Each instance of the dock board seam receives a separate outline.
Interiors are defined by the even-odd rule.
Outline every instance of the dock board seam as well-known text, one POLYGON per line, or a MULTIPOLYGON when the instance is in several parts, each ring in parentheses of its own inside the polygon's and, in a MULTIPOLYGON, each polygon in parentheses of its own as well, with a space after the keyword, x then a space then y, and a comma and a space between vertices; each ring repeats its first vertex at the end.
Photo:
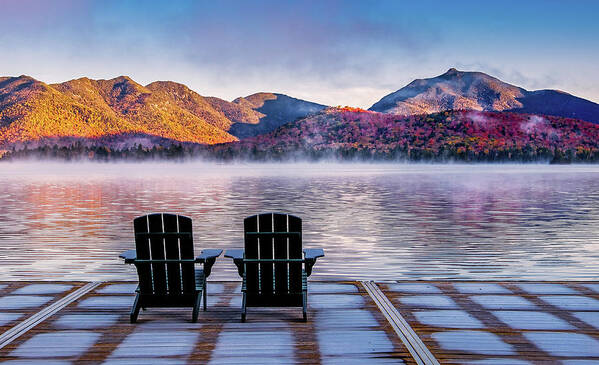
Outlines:
POLYGON ((102 282, 91 282, 76 290, 29 317, 0 335, 0 350, 28 331, 54 314, 100 285, 102 282))
POLYGON ((362 285, 393 328, 416 362, 420 365, 439 365, 438 361, 402 316, 376 284, 372 281, 361 281, 362 285))

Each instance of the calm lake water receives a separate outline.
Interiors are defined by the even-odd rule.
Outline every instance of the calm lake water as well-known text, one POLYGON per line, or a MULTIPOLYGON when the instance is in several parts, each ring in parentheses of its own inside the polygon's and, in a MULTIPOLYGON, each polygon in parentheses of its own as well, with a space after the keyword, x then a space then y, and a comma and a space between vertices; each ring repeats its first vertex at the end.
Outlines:
MULTIPOLYGON (((135 280, 135 268, 123 264, 117 257, 120 252, 133 248, 132 218, 150 212, 173 212, 193 217, 196 254, 202 248, 234 248, 243 246, 243 218, 257 213, 273 211, 288 212, 303 218, 305 247, 323 247, 327 256, 317 263, 312 279, 451 279, 596 280, 599 276, 599 166, 338 164, 255 165, 165 164, 108 164, 2 163, 0 167, 0 280, 36 279, 59 280, 135 280)), ((237 279, 236 271, 229 259, 220 258, 210 279, 237 279)))

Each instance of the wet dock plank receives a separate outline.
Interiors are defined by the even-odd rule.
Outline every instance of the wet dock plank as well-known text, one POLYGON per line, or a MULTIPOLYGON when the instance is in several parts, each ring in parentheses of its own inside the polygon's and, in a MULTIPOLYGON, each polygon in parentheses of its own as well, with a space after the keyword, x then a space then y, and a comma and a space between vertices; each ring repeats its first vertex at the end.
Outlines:
POLYGON ((252 363, 275 364, 301 363, 308 364, 342 364, 364 363, 379 364, 414 363, 408 352, 362 287, 357 282, 310 282, 308 322, 301 322, 301 308, 251 308, 246 323, 240 323, 239 313, 241 296, 238 282, 209 282, 209 311, 200 313, 199 323, 191 323, 191 309, 151 309, 141 313, 137 324, 128 323, 128 312, 133 299, 135 284, 123 282, 105 283, 66 307, 16 340, 0 350, 0 358, 7 361, 46 362, 50 360, 79 363, 180 363, 243 364, 252 363))
POLYGON ((378 285, 437 359, 444 364, 476 364, 599 363, 599 284, 586 282, 408 282, 401 281, 394 283, 379 283, 378 285))
POLYGON ((43 308, 53 304, 62 298, 83 286, 86 283, 80 282, 0 282, 0 334, 5 332, 17 323, 26 319, 32 315, 38 312, 43 308))

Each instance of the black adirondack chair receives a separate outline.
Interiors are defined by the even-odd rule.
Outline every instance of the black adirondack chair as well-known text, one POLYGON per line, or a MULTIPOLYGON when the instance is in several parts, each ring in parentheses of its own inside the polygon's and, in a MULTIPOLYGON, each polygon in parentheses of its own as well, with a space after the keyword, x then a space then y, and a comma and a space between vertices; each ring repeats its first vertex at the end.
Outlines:
POLYGON ((324 256, 324 251, 320 249, 304 249, 302 254, 302 230, 301 219, 296 216, 278 213, 266 213, 249 217, 244 220, 245 242, 245 249, 239 249, 227 250, 225 256, 232 258, 238 269, 239 275, 243 278, 242 289, 243 295, 241 321, 245 321, 248 307, 303 307, 303 319, 307 320, 307 278, 311 273, 317 258, 324 256))
POLYGON ((128 264, 132 264, 136 266, 139 279, 139 284, 136 290, 136 297, 131 310, 130 318, 131 324, 136 322, 140 308, 155 307, 193 307, 192 321, 196 323, 202 297, 204 301, 204 310, 206 310, 206 279, 210 274, 212 266, 223 250, 215 249, 203 250, 198 258, 194 257, 194 252, 192 234, 192 222, 190 218, 184 216, 164 213, 157 213, 134 218, 135 244, 136 249, 124 252, 120 256, 128 264), (203 269, 195 269, 195 263, 203 263, 203 269))

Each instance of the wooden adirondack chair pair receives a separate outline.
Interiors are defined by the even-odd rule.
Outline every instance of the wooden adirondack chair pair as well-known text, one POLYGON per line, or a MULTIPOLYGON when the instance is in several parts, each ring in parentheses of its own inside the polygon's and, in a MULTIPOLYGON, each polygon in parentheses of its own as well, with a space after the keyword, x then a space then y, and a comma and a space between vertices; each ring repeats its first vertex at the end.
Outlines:
MULTIPOLYGON (((135 240, 136 249, 127 251, 119 256, 128 264, 134 264, 137 268, 139 283, 130 316, 131 324, 137 320, 140 308, 153 307, 193 307, 192 321, 196 323, 202 296, 204 301, 204 310, 206 310, 206 279, 210 274, 212 266, 222 251, 217 249, 203 250, 200 256, 194 259, 191 219, 183 216, 163 213, 140 216, 134 220, 135 240), (195 270, 195 263, 204 263, 203 270, 195 270)), ((243 296, 241 320, 245 322, 247 307, 275 307, 294 306, 303 307, 303 319, 307 320, 307 278, 311 273, 317 258, 325 256, 322 249, 302 249, 302 234, 301 219, 291 215, 276 213, 267 213, 249 217, 244 220, 245 242, 245 249, 228 250, 226 256, 233 259, 243 280, 242 287, 243 296)))

